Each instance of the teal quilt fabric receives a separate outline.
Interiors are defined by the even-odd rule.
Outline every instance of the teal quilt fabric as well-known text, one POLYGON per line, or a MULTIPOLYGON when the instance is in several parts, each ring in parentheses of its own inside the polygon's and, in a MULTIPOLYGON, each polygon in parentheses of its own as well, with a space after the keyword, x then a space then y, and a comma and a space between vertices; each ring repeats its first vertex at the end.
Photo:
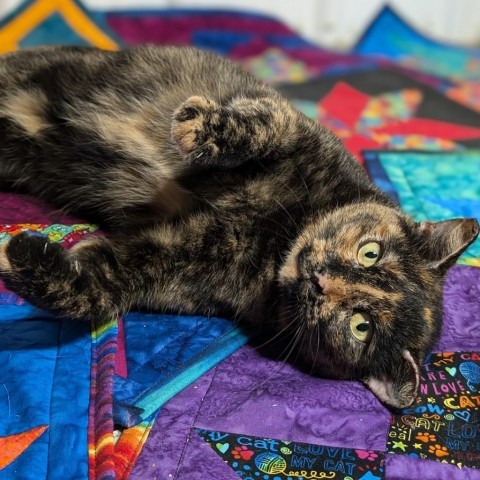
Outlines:
MULTIPOLYGON (((458 217, 471 217, 480 218, 480 150, 465 150, 453 152, 385 151, 369 151, 364 153, 364 158, 367 168, 373 179, 378 185, 398 200, 404 210, 418 221, 429 220, 438 221, 458 217)), ((469 265, 480 266, 480 240, 477 239, 461 257, 460 262, 469 265)))
POLYGON ((385 57, 400 63, 405 66, 428 73, 445 77, 467 80, 478 80, 480 76, 480 48, 467 48, 450 45, 436 41, 427 37, 413 28, 399 15, 390 7, 385 7, 372 22, 354 48, 355 53, 367 55, 377 55, 385 57))

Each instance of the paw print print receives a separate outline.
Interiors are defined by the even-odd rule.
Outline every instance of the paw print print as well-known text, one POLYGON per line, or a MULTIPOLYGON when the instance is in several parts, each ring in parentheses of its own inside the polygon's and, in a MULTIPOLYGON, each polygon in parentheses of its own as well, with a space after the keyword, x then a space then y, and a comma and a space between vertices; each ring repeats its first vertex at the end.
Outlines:
POLYGON ((362 460, 373 461, 378 457, 378 454, 371 450, 366 451, 362 450, 355 450, 355 451, 360 459, 362 460))
POLYGON ((454 354, 454 352, 444 352, 436 355, 439 356, 443 358, 448 358, 453 356, 454 354))
POLYGON ((250 450, 245 446, 238 446, 233 450, 231 451, 232 455, 233 455, 234 459, 238 460, 242 459, 246 461, 250 460, 251 458, 254 454, 254 452, 250 450))
POLYGON ((370 451, 369 449, 368 454, 369 454, 367 458, 365 458, 369 461, 374 461, 378 456, 378 454, 373 451, 370 451))
POLYGON ((430 454, 435 454, 435 456, 439 458, 444 457, 449 455, 447 448, 438 444, 434 444, 436 445, 431 445, 428 450, 430 454))
POLYGON ((436 441, 436 436, 427 432, 424 433, 420 432, 416 434, 416 439, 421 441, 425 443, 432 442, 436 441))

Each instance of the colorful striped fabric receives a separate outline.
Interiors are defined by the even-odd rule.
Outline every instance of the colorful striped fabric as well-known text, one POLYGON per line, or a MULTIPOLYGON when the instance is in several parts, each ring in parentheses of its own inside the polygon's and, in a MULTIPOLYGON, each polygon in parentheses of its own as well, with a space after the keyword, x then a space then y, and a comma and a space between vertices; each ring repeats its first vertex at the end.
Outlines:
POLYGON ((89 480, 115 480, 115 448, 113 434, 114 427, 113 420, 113 385, 115 369, 115 356, 118 330, 116 319, 105 323, 92 323, 92 354, 89 417, 88 440, 89 480))

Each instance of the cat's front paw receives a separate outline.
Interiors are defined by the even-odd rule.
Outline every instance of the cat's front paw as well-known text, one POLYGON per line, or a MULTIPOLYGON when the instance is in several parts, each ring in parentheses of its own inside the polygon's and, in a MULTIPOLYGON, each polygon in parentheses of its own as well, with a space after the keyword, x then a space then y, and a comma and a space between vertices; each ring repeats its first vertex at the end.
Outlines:
POLYGON ((36 302, 37 297, 41 297, 48 293, 48 285, 51 279, 53 272, 60 273, 69 265, 64 249, 59 245, 51 242, 43 236, 31 236, 26 233, 21 233, 10 240, 0 245, 0 277, 4 282, 6 287, 30 301, 36 302))
POLYGON ((215 131, 220 115, 220 108, 218 104, 212 100, 199 96, 192 96, 185 102, 174 112, 171 132, 172 138, 179 148, 183 156, 191 162, 201 165, 214 165, 218 164, 221 152, 215 137, 215 131))

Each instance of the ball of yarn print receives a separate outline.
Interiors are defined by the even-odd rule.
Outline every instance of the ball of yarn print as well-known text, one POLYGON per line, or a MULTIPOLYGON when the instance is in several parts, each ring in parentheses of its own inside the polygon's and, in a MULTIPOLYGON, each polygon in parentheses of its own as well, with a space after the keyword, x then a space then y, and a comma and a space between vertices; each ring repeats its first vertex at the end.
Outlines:
POLYGON ((265 473, 270 474, 275 474, 283 472, 287 468, 287 463, 284 458, 277 454, 269 452, 265 452, 258 455, 255 459, 255 464, 259 470, 265 473))

